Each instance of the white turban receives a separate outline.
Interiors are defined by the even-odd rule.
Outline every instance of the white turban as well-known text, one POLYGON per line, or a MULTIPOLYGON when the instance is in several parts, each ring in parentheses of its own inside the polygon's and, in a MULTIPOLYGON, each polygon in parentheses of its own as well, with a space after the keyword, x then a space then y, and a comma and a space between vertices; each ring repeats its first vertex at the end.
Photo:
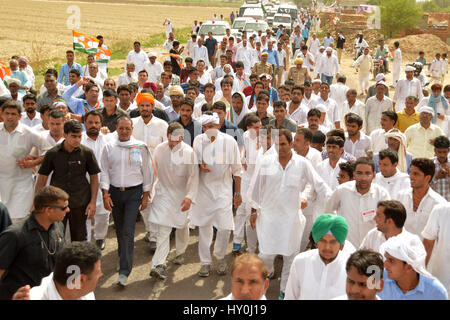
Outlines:
POLYGON ((7 79, 6 82, 8 86, 12 83, 14 83, 20 87, 21 85, 21 81, 19 79, 10 77, 10 78, 7 79))
POLYGON ((407 173, 406 151, 406 138, 404 134, 399 130, 395 128, 392 129, 385 133, 386 145, 388 141, 388 138, 392 138, 398 140, 400 143, 399 149, 397 153, 398 153, 398 164, 397 166, 400 171, 404 173, 407 173))
POLYGON ((375 80, 376 82, 380 82, 381 80, 385 79, 385 77, 384 73, 378 73, 376 76, 375 80))
POLYGON ((417 69, 415 67, 407 65, 405 68, 405 71, 414 71, 417 69))
POLYGON ((393 257, 402 261, 412 266, 415 271, 419 273, 428 277, 434 277, 426 270, 425 263, 427 254, 423 244, 420 239, 417 235, 411 235, 407 237, 401 237, 395 236, 390 238, 384 243, 380 247, 380 252, 383 256, 386 252, 393 257))
POLYGON ((419 114, 423 112, 426 113, 430 113, 428 114, 434 115, 434 111, 432 107, 427 106, 423 106, 418 110, 419 112, 419 114))
POLYGON ((220 120, 217 113, 213 113, 213 115, 203 114, 202 115, 199 119, 202 125, 209 124, 207 123, 219 124, 220 122, 220 120))

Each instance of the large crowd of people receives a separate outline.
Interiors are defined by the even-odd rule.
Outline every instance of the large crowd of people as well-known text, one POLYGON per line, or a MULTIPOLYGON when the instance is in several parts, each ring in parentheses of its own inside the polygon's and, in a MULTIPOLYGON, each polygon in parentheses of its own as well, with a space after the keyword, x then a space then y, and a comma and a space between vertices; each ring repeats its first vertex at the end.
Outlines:
POLYGON ((388 84, 384 73, 373 74, 375 59, 381 61, 388 73, 390 52, 381 39, 377 48, 370 48, 361 34, 355 41, 354 67, 358 75, 359 88, 349 87, 340 66, 346 35, 328 33, 321 39, 316 35, 318 19, 304 10, 298 18, 290 35, 285 28, 234 35, 227 28, 227 35, 218 42, 211 34, 198 34, 197 20, 192 29, 192 37, 184 47, 177 41, 169 18, 164 23, 167 39, 163 64, 155 52, 146 53, 137 40, 117 81, 108 76, 108 64, 99 64, 90 56, 85 67, 76 62, 74 50, 66 51, 67 62, 59 70, 47 69, 42 87, 37 88, 33 71, 26 58, 15 56, 8 62, 12 74, 0 82, 0 299, 91 299, 101 273, 100 258, 112 215, 118 246, 117 285, 125 287, 133 268, 135 225, 141 214, 149 247, 154 252, 149 268, 149 276, 166 280, 171 232, 175 230, 176 256, 173 263, 183 265, 190 231, 198 227, 199 277, 208 277, 213 270, 224 276, 230 267, 225 258, 231 237, 236 258, 231 266, 232 292, 226 299, 264 299, 277 255, 283 258, 279 299, 447 299, 450 288, 450 209, 449 122, 450 84, 443 83, 449 67, 446 55, 436 54, 427 74, 423 51, 414 64, 402 63, 400 43, 396 42, 392 68, 394 83, 388 84), (78 287, 68 283, 67 267, 81 264, 78 287), (375 84, 368 86, 374 74, 375 84))

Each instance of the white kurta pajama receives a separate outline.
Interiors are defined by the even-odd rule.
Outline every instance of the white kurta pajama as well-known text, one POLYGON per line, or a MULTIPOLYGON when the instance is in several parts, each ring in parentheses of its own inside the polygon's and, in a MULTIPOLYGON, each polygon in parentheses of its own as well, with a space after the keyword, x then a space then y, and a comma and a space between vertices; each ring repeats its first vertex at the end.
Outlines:
POLYGON ((32 168, 23 169, 19 167, 16 161, 21 160, 30 153, 33 147, 37 148, 40 156, 52 147, 44 137, 39 133, 19 122, 16 128, 10 134, 4 127, 4 123, 0 123, 0 198, 8 209, 11 218, 14 223, 28 215, 33 201, 33 185, 32 168))
MULTIPOLYGON (((360 249, 364 248, 366 249, 370 249, 376 252, 380 252, 379 249, 382 244, 387 241, 385 234, 377 229, 378 228, 373 228, 375 229, 370 230, 364 239, 360 247, 360 249)), ((402 228, 402 232, 396 236, 405 240, 411 237, 415 237, 416 236, 409 232, 404 228, 402 228)))
POLYGON ((347 276, 345 267, 348 259, 351 253, 346 250, 340 250, 336 258, 328 264, 325 264, 320 257, 318 249, 314 249, 299 254, 295 258, 290 270, 288 282, 286 287, 285 300, 328 300, 346 294, 346 282, 347 276))
POLYGON ((420 81, 416 78, 410 80, 406 79, 399 80, 396 86, 393 101, 397 103, 396 108, 396 112, 402 111, 405 107, 406 98, 409 96, 413 96, 417 97, 420 101, 423 97, 422 85, 420 81))
POLYGON ((188 226, 190 210, 185 211, 181 211, 181 203, 186 198, 191 199, 191 209, 196 197, 199 177, 199 169, 197 161, 195 159, 193 149, 183 141, 173 149, 169 149, 169 143, 166 141, 156 147, 153 158, 157 173, 157 179, 154 186, 155 195, 150 206, 150 211, 148 217, 148 222, 158 225, 159 231, 157 235, 157 248, 152 260, 152 267, 159 265, 164 264, 169 253, 170 245, 170 234, 173 227, 177 228, 176 233, 176 256, 184 254, 188 243, 189 235, 189 228, 188 226))
POLYGON ((397 48, 394 52, 393 72, 393 86, 396 87, 398 81, 400 76, 402 63, 402 54, 400 48, 397 48))
POLYGON ((199 184, 196 202, 192 208, 191 215, 191 224, 199 227, 199 253, 202 264, 211 264, 211 260, 210 247, 212 239, 212 226, 217 227, 217 232, 214 251, 215 256, 220 260, 225 257, 230 231, 234 229, 234 225, 232 208, 233 204, 233 190, 232 192, 233 180, 231 176, 240 177, 242 168, 239 148, 236 141, 230 136, 219 131, 213 143, 205 133, 198 136, 194 139, 193 148, 197 158, 200 163, 204 162, 211 171, 206 173, 200 170, 199 184))
POLYGON ((271 154, 263 157, 261 167, 255 174, 256 178, 252 196, 252 204, 260 209, 256 222, 256 228, 258 237, 260 257, 267 262, 269 270, 273 269, 273 261, 276 255, 283 255, 284 259, 280 290, 284 292, 291 264, 295 256, 300 250, 302 236, 306 221, 300 209, 300 193, 305 189, 306 183, 310 183, 317 193, 327 198, 331 191, 322 178, 318 175, 310 162, 300 155, 292 153, 292 158, 283 170, 277 154, 271 154))
MULTIPOLYGON (((94 238, 97 240, 104 240, 107 234, 109 223, 110 211, 107 211, 104 207, 102 192, 99 185, 99 190, 97 194, 96 207, 96 212, 93 218, 94 222, 94 238)), ((109 141, 112 137, 112 135, 105 135, 100 132, 96 140, 91 139, 84 131, 82 137, 81 144, 82 144, 92 149, 97 160, 97 162, 101 170, 101 161, 100 161, 103 148, 109 141)), ((87 233, 87 241, 91 241, 91 233, 92 219, 86 219, 87 233)))
MULTIPOLYGON (((151 119, 146 125, 141 117, 135 118, 132 119, 133 123, 133 137, 145 143, 149 149, 152 156, 155 149, 159 144, 167 140, 167 130, 168 126, 167 122, 156 117, 153 115, 151 119)), ((145 227, 147 232, 150 232, 150 241, 156 241, 157 234, 158 230, 157 226, 153 224, 148 222, 148 217, 150 210, 150 206, 146 206, 148 207, 141 212, 144 221, 145 227)), ((154 195, 152 190, 151 198, 152 200, 154 195)))
POLYGON ((383 176, 381 172, 377 173, 375 178, 373 182, 383 187, 388 191, 390 195, 392 200, 398 200, 398 194, 401 190, 405 190, 409 189, 411 185, 409 175, 405 173, 399 171, 398 167, 396 173, 392 176, 387 178, 383 176))
POLYGON ((385 200, 390 200, 391 198, 386 189, 374 183, 371 184, 369 192, 363 195, 358 192, 356 188, 356 182, 355 180, 339 185, 331 196, 326 205, 325 212, 330 213, 336 211, 338 215, 343 216, 347 221, 349 228, 347 239, 358 248, 369 230, 376 226, 373 220, 376 214, 377 206, 377 202, 385 200))
POLYGON ((369 85, 369 81, 371 73, 371 71, 373 68, 373 62, 372 58, 368 53, 367 55, 363 54, 362 55, 358 57, 358 58, 353 65, 354 67, 359 68, 358 75, 360 86, 361 92, 364 92, 363 93, 368 89, 369 85))

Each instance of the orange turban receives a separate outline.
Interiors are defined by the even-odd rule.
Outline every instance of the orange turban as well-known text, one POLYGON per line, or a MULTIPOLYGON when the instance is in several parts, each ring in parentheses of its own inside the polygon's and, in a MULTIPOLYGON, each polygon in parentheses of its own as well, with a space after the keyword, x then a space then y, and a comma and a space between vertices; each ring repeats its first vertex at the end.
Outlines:
POLYGON ((148 93, 143 93, 139 92, 136 97, 136 102, 138 106, 142 101, 147 101, 153 104, 154 106, 155 102, 154 97, 152 94, 148 93))

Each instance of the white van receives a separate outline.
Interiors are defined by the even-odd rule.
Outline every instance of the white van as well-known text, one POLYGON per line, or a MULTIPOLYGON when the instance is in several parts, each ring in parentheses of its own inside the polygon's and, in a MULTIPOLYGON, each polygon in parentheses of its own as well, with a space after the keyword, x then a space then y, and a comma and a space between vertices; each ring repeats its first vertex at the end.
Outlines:
POLYGON ((262 9, 260 8, 249 8, 244 11, 243 17, 248 17, 252 18, 256 20, 264 20, 264 13, 262 9))
POLYGON ((257 35, 260 30, 264 33, 265 33, 267 29, 271 29, 270 28, 267 23, 263 20, 255 20, 246 23, 243 30, 247 32, 247 36, 248 38, 252 35, 257 35))
POLYGON ((291 17, 291 19, 294 23, 297 18, 298 20, 298 10, 297 6, 288 4, 281 4, 278 8, 278 9, 277 13, 282 14, 289 14, 291 17))
POLYGON ((241 29, 242 31, 244 27, 246 22, 252 21, 254 20, 253 18, 245 17, 239 17, 235 19, 231 28, 231 34, 234 36, 240 35, 241 33, 241 29))
POLYGON ((274 15, 273 23, 273 27, 274 29, 278 29, 279 25, 281 25, 289 31, 287 32, 291 32, 292 30, 292 20, 290 15, 288 14, 278 14, 278 13, 274 15))
POLYGON ((228 22, 226 21, 208 21, 204 23, 203 23, 199 30, 198 35, 205 34, 205 40, 208 36, 208 32, 212 32, 214 38, 220 43, 226 35, 226 29, 230 27, 228 22))
POLYGON ((254 4, 244 3, 246 4, 243 4, 240 8, 239 13, 239 17, 242 17, 246 9, 251 8, 261 8, 261 4, 258 3, 254 4))

